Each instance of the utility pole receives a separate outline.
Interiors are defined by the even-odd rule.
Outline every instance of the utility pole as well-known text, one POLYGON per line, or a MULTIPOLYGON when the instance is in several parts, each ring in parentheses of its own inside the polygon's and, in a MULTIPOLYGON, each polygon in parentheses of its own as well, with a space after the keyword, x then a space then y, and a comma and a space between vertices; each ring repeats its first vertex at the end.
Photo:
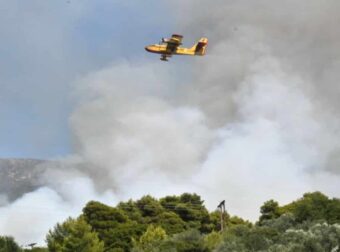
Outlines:
POLYGON ((224 224, 225 208, 225 200, 223 200, 217 207, 219 210, 220 208, 220 216, 221 226, 221 230, 219 231, 223 232, 224 228, 224 224))

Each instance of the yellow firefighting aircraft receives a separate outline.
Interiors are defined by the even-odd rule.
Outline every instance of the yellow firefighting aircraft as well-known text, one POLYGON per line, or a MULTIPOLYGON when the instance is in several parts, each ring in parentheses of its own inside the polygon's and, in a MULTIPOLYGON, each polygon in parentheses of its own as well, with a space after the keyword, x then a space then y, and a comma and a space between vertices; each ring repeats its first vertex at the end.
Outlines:
POLYGON ((170 39, 166 39, 162 38, 161 42, 159 44, 155 44, 147 46, 144 48, 149 52, 154 53, 161 54, 161 56, 160 60, 164 61, 168 61, 167 57, 168 58, 174 55, 197 55, 201 56, 205 55, 205 51, 208 43, 208 39, 206 38, 201 38, 194 46, 190 48, 184 48, 179 46, 183 44, 182 43, 183 35, 173 34, 171 38, 170 39))

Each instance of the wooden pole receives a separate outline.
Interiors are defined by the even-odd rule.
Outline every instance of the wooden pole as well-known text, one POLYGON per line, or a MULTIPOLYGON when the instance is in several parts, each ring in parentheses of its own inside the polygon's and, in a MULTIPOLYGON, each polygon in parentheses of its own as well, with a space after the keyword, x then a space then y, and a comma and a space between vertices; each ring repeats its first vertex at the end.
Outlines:
POLYGON ((220 210, 220 231, 223 232, 224 228, 224 224, 225 208, 225 200, 223 200, 218 206, 218 207, 220 210))

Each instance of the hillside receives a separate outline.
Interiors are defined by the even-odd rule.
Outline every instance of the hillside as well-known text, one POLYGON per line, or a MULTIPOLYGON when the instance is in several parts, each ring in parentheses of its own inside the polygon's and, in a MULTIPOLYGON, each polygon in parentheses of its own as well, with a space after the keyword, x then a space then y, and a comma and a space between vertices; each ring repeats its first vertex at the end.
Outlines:
POLYGON ((23 195, 24 193, 32 191, 39 187, 39 182, 38 177, 45 169, 43 165, 41 165, 47 161, 35 159, 0 159, 0 194, 4 194, 7 195, 7 200, 12 201, 23 195))

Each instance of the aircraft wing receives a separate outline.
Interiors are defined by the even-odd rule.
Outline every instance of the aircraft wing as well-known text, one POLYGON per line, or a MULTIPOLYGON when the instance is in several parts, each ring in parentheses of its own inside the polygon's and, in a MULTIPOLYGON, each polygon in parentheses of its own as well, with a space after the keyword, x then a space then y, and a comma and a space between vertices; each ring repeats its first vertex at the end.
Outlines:
POLYGON ((182 42, 183 36, 181 35, 175 34, 174 33, 170 39, 169 39, 168 43, 177 44, 178 46, 182 44, 182 42))
POLYGON ((181 45, 182 43, 183 36, 182 35, 174 34, 173 34, 171 38, 166 41, 167 45, 167 49, 170 51, 175 51, 177 47, 181 45))

